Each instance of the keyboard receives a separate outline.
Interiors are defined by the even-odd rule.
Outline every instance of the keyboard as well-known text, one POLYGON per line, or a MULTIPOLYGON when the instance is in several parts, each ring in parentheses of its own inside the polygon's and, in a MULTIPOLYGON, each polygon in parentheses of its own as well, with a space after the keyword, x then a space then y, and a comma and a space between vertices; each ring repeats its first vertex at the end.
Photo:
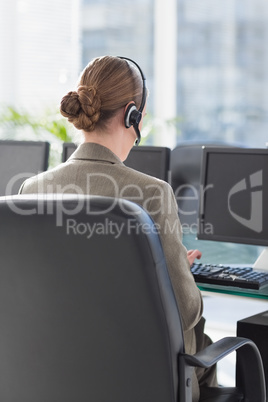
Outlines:
POLYGON ((225 286, 230 286, 251 289, 259 289, 267 285, 268 285, 268 271, 264 271, 250 267, 233 266, 195 263, 191 267, 191 271, 193 275, 196 282, 201 283, 211 284, 225 286))

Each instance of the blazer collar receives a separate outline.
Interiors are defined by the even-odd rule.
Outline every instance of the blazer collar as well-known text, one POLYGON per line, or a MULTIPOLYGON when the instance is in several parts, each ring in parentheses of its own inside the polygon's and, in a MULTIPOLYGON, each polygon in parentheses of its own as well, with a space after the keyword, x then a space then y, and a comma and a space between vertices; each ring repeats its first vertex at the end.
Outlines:
POLYGON ((100 161, 107 162, 113 164, 123 164, 123 162, 109 149, 101 145, 93 143, 83 143, 78 146, 78 147, 70 157, 69 160, 85 160, 100 161))

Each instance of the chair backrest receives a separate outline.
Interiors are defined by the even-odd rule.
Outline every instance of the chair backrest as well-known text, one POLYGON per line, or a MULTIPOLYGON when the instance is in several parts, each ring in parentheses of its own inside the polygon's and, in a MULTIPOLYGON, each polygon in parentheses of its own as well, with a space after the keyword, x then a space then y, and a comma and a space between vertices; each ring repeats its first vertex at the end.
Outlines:
POLYGON ((0 143, 0 196, 17 194, 20 187, 24 180, 32 176, 44 171, 48 169, 49 147, 49 143, 41 141, 23 141, 1 140, 0 143))
POLYGON ((0 399, 4 401, 37 402, 55 401, 134 402, 140 401, 173 402, 177 401, 178 385, 177 356, 183 349, 181 324, 160 241, 152 221, 142 208, 128 201, 96 196, 22 196, 0 198, 0 243, 1 257, 0 278, 0 399))

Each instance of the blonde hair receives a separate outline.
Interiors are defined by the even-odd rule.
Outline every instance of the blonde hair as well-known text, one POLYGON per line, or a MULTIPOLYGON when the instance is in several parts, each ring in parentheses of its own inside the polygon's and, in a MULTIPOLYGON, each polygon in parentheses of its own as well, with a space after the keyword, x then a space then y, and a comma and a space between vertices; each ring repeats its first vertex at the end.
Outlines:
POLYGON ((134 101, 138 109, 140 105, 142 96, 142 80, 139 72, 135 66, 125 60, 112 56, 102 56, 91 61, 86 67, 81 74, 77 90, 70 92, 62 98, 60 109, 61 114, 69 120, 78 130, 93 131, 96 127, 101 128, 105 127, 108 120, 114 116, 119 109, 127 105, 130 101, 134 101))

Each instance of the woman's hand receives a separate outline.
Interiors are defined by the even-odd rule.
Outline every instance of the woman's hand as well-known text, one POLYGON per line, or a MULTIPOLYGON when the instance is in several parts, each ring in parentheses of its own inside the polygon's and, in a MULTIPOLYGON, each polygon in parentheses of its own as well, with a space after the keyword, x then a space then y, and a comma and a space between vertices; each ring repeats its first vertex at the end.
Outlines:
POLYGON ((200 259, 202 255, 202 254, 199 250, 195 249, 196 250, 188 250, 187 253, 187 258, 190 264, 190 266, 194 263, 195 259, 200 259))

